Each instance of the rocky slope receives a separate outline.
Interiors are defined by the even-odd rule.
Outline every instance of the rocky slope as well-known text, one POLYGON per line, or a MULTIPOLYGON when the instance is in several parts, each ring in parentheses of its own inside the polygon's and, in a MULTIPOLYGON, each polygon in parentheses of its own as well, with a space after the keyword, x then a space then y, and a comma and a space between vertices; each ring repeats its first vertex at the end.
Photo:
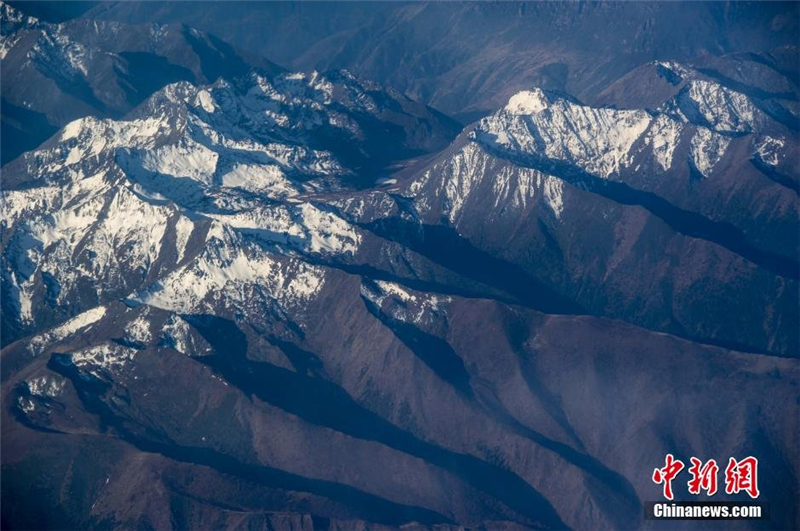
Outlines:
MULTIPOLYGON (((378 145, 373 145, 368 169, 372 171, 390 161, 444 147, 457 132, 457 123, 394 90, 384 90, 381 86, 358 79, 346 72, 311 73, 312 81, 303 74, 291 74, 261 57, 239 51, 213 36, 183 25, 136 24, 78 19, 56 24, 39 21, 4 3, 0 3, 2 71, 3 85, 3 164, 37 147, 60 127, 75 119, 88 116, 119 119, 167 84, 182 81, 203 85, 222 79, 232 81, 255 71, 275 87, 268 97, 275 100, 275 112, 279 106, 305 108, 302 120, 319 120, 317 109, 306 105, 313 99, 329 108, 331 114, 360 112, 359 131, 351 131, 363 142, 374 142, 377 137, 390 139, 380 157, 375 157, 378 145)), ((350 155, 352 165, 366 164, 357 144, 350 155)), ((351 138, 337 138, 334 131, 332 141, 339 142, 344 149, 351 138)), ((276 114, 273 119, 287 121, 288 116, 276 114)), ((352 125, 333 126, 352 129, 352 125)))
POLYGON ((93 20, 184 22, 221 36, 239 47, 273 57, 278 62, 300 70, 342 68, 400 89, 467 123, 499 108, 515 93, 533 86, 565 91, 589 103, 605 87, 633 69, 653 59, 669 59, 687 62, 700 56, 747 52, 764 62, 777 62, 797 72, 796 54, 787 56, 779 47, 796 43, 800 15, 796 2, 697 2, 677 4, 670 2, 507 2, 386 2, 362 1, 342 5, 296 2, 272 4, 207 4, 202 7, 172 2, 102 4, 84 16, 93 20))

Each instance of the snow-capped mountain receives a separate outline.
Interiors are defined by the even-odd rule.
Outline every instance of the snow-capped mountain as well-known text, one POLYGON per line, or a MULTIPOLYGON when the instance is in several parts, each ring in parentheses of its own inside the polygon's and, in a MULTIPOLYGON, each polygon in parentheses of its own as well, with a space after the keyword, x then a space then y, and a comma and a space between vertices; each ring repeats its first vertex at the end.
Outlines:
MULTIPOLYGON (((654 109, 591 108, 565 96, 534 89, 513 95, 505 107, 480 121, 432 164, 418 170, 398 192, 412 198, 424 223, 438 225, 442 218, 462 237, 481 250, 506 259, 592 314, 607 315, 699 340, 785 354, 797 352, 797 334, 775 321, 763 322, 763 314, 797 315, 795 288, 798 278, 798 212, 796 176, 782 175, 797 146, 797 131, 759 110, 761 103, 722 84, 698 79, 688 83, 654 109), (760 286, 758 295, 731 287, 738 284, 760 286), (713 310, 725 306, 736 319, 729 322, 713 310)), ((673 65, 689 78, 690 68, 673 65)))
POLYGON ((0 3, 2 65, 3 131, 4 135, 3 164, 25 151, 34 149, 61 127, 73 120, 88 116, 119 119, 167 84, 185 80, 197 86, 211 84, 222 78, 230 83, 257 70, 260 81, 248 81, 265 85, 263 112, 285 130, 296 120, 295 128, 304 129, 312 122, 319 126, 337 122, 329 132, 317 126, 317 136, 334 135, 325 141, 339 143, 342 151, 351 148, 348 161, 354 166, 364 164, 370 172, 389 160, 420 154, 444 147, 458 131, 454 121, 392 90, 358 79, 346 72, 313 73, 309 75, 287 73, 269 61, 234 49, 213 36, 182 25, 130 24, 78 19, 59 24, 46 23, 24 15, 7 4, 0 3), (337 137, 340 129, 346 129, 358 139, 353 146, 348 143, 353 139, 337 137), (362 144, 371 143, 368 163, 364 154, 362 144), (376 136, 391 138, 391 142, 377 141, 376 136), (353 112, 362 115, 353 124, 353 112), (294 117, 292 109, 304 115, 294 117), (379 148, 385 151, 377 158, 379 148))
MULTIPOLYGON (((18 527, 93 527, 329 529, 626 529, 644 526, 642 505, 659 493, 648 472, 668 452, 714 456, 757 455, 770 480, 760 487, 772 507, 789 506, 796 497, 797 426, 782 407, 794 403, 798 381, 797 138, 791 97, 759 94, 749 77, 713 79, 696 66, 659 61, 608 87, 603 96, 619 98, 636 77, 663 89, 645 105, 587 105, 566 94, 529 87, 455 137, 454 122, 400 93, 341 72, 300 74, 252 68, 228 78, 170 82, 121 118, 89 115, 68 122, 47 141, 4 166, 0 239, 2 258, 4 479, 16 487, 4 498, 19 508, 7 518, 18 527), (30 462, 46 472, 33 485, 26 475, 30 462)), ((38 22, 17 17, 11 36, 37 30, 38 22)), ((795 526, 798 513, 778 511, 775 526, 795 526)))
POLYGON ((183 80, 198 84, 212 83, 221 76, 229 78, 245 74, 251 67, 274 73, 282 71, 279 67, 259 57, 237 51, 213 36, 181 25, 162 25, 152 24, 132 25, 113 22, 74 20, 58 24, 39 21, 2 2, 0 6, 2 68, 3 130, 4 135, 3 164, 25 151, 35 148, 62 126, 75 119, 87 116, 119 118, 166 84, 183 80))
MULTIPOLYGON (((366 177, 365 168, 379 168, 397 155, 444 141, 435 128, 445 134, 450 124, 425 108, 393 92, 393 98, 345 73, 335 73, 332 81, 323 75, 281 74, 270 79, 262 73, 254 72, 230 82, 223 80, 202 89, 185 82, 167 86, 134 111, 127 120, 84 118, 71 122, 44 145, 7 166, 4 173, 5 314, 17 318, 4 320, 4 336, 14 338, 16 326, 29 332, 97 304, 125 296, 160 277, 192 255, 194 248, 209 251, 210 237, 224 246, 240 246, 226 228, 257 236, 259 240, 315 252, 355 252, 360 236, 336 216, 302 199, 303 195, 340 190, 366 177), (373 141, 373 127, 388 127, 388 138, 394 140, 391 149, 373 141), (423 139, 414 139, 415 127, 425 127, 432 135, 423 139), (35 300, 44 310, 35 320, 31 308, 35 300), (330 145, 333 152, 305 147, 330 145)), ((228 255, 228 264, 238 259, 228 255)))

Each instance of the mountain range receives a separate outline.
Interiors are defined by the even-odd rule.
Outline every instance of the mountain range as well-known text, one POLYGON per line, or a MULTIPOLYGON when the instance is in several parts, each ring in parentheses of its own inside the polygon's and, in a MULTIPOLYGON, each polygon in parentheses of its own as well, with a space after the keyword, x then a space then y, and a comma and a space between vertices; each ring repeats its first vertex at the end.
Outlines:
MULTIPOLYGON (((118 4, 97 6, 78 19, 41 21, 8 4, 2 4, 3 136, 18 137, 2 148, 2 520, 4 529, 621 529, 659 527, 643 518, 643 505, 661 496, 650 475, 669 452, 683 459, 757 455, 769 520, 711 522, 708 528, 787 529, 800 525, 798 237, 800 95, 791 5, 705 4, 380 4, 368 16, 342 4, 278 4, 273 10, 311 29, 318 42, 298 31, 298 44, 269 47, 281 61, 312 67, 286 70, 253 52, 260 42, 286 41, 291 23, 274 32, 242 31, 234 45, 189 26, 253 7, 212 3, 192 16, 192 4, 118 4), (578 26, 586 36, 610 20, 622 29, 584 41, 546 39, 578 26), (676 5, 704 15, 683 28, 688 44, 666 34, 677 25, 676 5), (451 16, 430 51, 418 55, 445 17, 451 16), (616 60, 610 33, 631 52, 616 60), (473 55, 464 37, 493 57, 473 55), (490 74, 504 56, 509 71, 490 74), (429 67, 431 77, 408 74, 429 67)), ((694 529, 688 520, 669 528, 694 529)))

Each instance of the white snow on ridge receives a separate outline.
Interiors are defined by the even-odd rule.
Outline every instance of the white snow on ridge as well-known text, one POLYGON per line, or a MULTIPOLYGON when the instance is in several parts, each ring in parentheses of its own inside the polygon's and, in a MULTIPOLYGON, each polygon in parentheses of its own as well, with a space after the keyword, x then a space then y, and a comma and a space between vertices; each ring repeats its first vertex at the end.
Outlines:
POLYGON ((786 156, 782 151, 786 144, 785 138, 777 138, 768 136, 764 136, 754 141, 755 153, 761 161, 770 166, 777 166, 782 158, 786 156))
POLYGON ((109 342, 97 345, 84 349, 79 350, 70 354, 73 364, 78 367, 93 372, 97 369, 110 370, 115 369, 119 369, 134 358, 136 354, 136 349, 109 342))
MULTIPOLYGON (((56 300, 60 303, 75 295, 74 289, 80 278, 90 279, 100 295, 107 284, 119 284, 128 272, 139 270, 140 275, 154 264, 161 254, 165 232, 169 219, 176 215, 175 207, 154 204, 143 200, 120 182, 107 178, 103 173, 68 183, 55 194, 47 194, 42 206, 16 222, 19 246, 13 269, 9 274, 9 285, 13 286, 21 321, 28 324, 34 321, 32 301, 38 271, 52 275, 58 285, 56 300)), ((4 197, 4 205, 11 198, 11 208, 16 209, 17 195, 36 197, 41 189, 11 193, 4 197)))
POLYGON ((754 130, 757 126, 756 122, 760 115, 750 99, 745 95, 722 86, 718 84, 702 80, 691 80, 689 84, 688 93, 680 97, 688 98, 706 123, 715 131, 725 133, 748 133, 754 130))
POLYGON ((39 215, 30 219, 26 223, 30 236, 41 243, 42 248, 46 249, 54 244, 63 242, 69 249, 69 253, 73 252, 78 243, 82 240, 91 226, 98 221, 101 212, 106 204, 106 198, 101 194, 81 197, 69 207, 58 210, 49 215, 39 215))
MULTIPOLYGON (((457 224, 461 217, 466 206, 472 201, 481 201, 485 197, 477 190, 486 190, 489 186, 494 209, 499 210, 509 208, 517 212, 523 212, 538 198, 559 220, 563 211, 563 199, 564 183, 559 179, 533 169, 519 167, 508 164, 500 164, 475 143, 469 143, 441 165, 439 171, 442 181, 436 184, 445 200, 444 209, 452 223, 457 224)), ((420 196, 419 191, 430 182, 428 173, 417 182, 411 184, 410 188, 418 197, 416 201, 418 209, 422 212, 428 211, 430 207, 424 194, 420 196)))
POLYGON ((362 283, 360 290, 361 295, 382 311, 387 311, 395 318, 409 323, 424 324, 432 322, 436 317, 445 313, 445 306, 451 302, 451 297, 421 292, 412 293, 400 284, 384 281, 374 281, 374 285, 369 285, 362 283), (387 305, 383 304, 389 299, 397 304, 387 305))
POLYGON ((680 140, 681 134, 685 125, 662 114, 657 117, 653 122, 645 137, 645 145, 651 145, 654 158, 664 171, 669 170, 672 165, 674 151, 680 140))
POLYGON ((251 304, 276 302, 284 308, 300 308, 317 294, 324 282, 324 274, 321 269, 295 259, 277 257, 269 254, 256 245, 248 244, 228 229, 218 225, 210 231, 204 252, 193 261, 160 280, 147 291, 131 296, 132 299, 152 306, 181 313, 197 313, 213 310, 215 304, 241 309, 251 304))
POLYGON ((316 253, 347 254, 355 255, 361 242, 361 235, 353 226, 335 214, 320 209, 310 203, 295 203, 286 205, 275 205, 240 211, 234 214, 209 214, 209 216, 226 225, 235 229, 245 229, 253 231, 260 231, 263 239, 275 241, 316 253))
POLYGON ((481 181, 486 172, 486 167, 488 160, 484 153, 473 146, 469 145, 448 160, 446 170, 448 177, 443 184, 445 197, 447 198, 449 207, 447 211, 451 221, 455 221, 458 217, 475 184, 481 181))
POLYGON ((730 142, 729 138, 718 134, 703 127, 698 127, 697 130, 691 140, 691 154, 693 163, 696 169, 705 177, 709 177, 713 168, 723 157, 730 142))
POLYGON ((593 174, 603 177, 609 177, 630 162, 629 151, 634 143, 648 127, 652 119, 647 112, 640 110, 621 110, 590 107, 576 104, 561 98, 549 98, 542 90, 522 92, 512 97, 507 107, 491 116, 481 120, 476 132, 477 140, 514 153, 570 162, 593 174))
POLYGON ((530 91, 522 91, 512 96, 505 108, 509 113, 516 115, 529 115, 538 113, 548 108, 547 99, 542 90, 538 88, 530 91))
POLYGON ((657 66, 662 68, 667 71, 681 80, 693 76, 692 70, 677 62, 673 61, 653 61, 655 62, 649 63, 657 66))
MULTIPOLYGON (((165 245, 173 246, 167 227, 174 227, 175 257, 183 264, 195 223, 180 212, 185 208, 195 209, 197 215, 213 217, 232 227, 272 231, 292 245, 311 252, 356 254, 362 237, 354 227, 336 215, 309 204, 275 204, 274 199, 288 199, 303 191, 314 190, 315 183, 304 182, 310 177, 336 175, 344 171, 330 153, 273 141, 262 143, 227 121, 225 93, 232 89, 221 83, 211 89, 197 89, 184 82, 165 87, 139 110, 148 117, 120 121, 85 118, 68 123, 49 146, 25 155, 25 170, 30 181, 40 180, 43 186, 2 194, 3 230, 13 227, 23 243, 7 276, 21 323, 34 324, 37 293, 41 293, 43 272, 54 277, 57 302, 73 296, 80 280, 90 278, 99 298, 106 290, 123 288, 146 276, 154 264, 160 263, 165 245), (179 178, 193 179, 199 186, 185 187, 179 178)), ((209 293, 228 293, 244 284, 251 286, 281 278, 274 258, 237 240, 233 245, 240 254, 224 261, 186 264, 181 277, 191 285, 185 286, 171 277, 169 288, 177 291, 207 290, 192 299, 197 303, 209 293), (196 283, 192 279, 193 272, 200 274, 196 283)), ((321 285, 321 272, 303 267, 297 275, 286 269, 284 284, 273 283, 273 296, 299 300, 314 293, 321 285)), ((301 94, 324 92, 332 88, 325 79, 314 78, 313 87, 295 88, 301 94)), ((149 296, 169 307, 167 289, 149 296)), ((286 86, 309 81, 285 79, 286 86)), ((235 301, 244 300, 240 293, 234 293, 235 301)))
POLYGON ((159 137, 170 130, 168 123, 161 118, 153 118, 125 121, 87 117, 75 120, 64 127, 59 138, 60 143, 52 147, 27 153, 25 157, 27 164, 37 176, 51 177, 53 175, 59 175, 61 170, 89 159, 93 159, 104 153, 113 154, 116 148, 134 147, 142 149, 152 148, 159 137))
POLYGON ((2 23, 2 33, 0 33, 0 59, 5 59, 7 54, 21 38, 25 30, 29 29, 42 27, 48 25, 41 22, 37 18, 27 15, 11 6, 5 2, 0 2, 0 23, 2 23))
POLYGON ((46 24, 38 40, 28 53, 28 59, 69 80, 77 76, 85 77, 89 74, 86 64, 92 52, 80 43, 72 40, 64 33, 60 25, 46 24))
POLYGON ((58 187, 44 186, 43 187, 33 188, 25 190, 6 190, 0 191, 0 201, 2 216, 0 219, 0 226, 7 228, 12 227, 25 216, 28 216, 37 211, 42 210, 56 209, 56 200, 62 197, 63 190, 58 187))
POLYGON ((489 148, 506 152, 511 156, 532 157, 542 161, 557 161, 576 166, 596 176, 607 178, 618 175, 621 169, 631 167, 635 158, 647 154, 641 150, 631 151, 635 144, 649 146, 656 163, 665 171, 672 168, 674 153, 690 123, 696 128, 691 144, 691 157, 696 168, 706 177, 724 154, 730 140, 723 135, 757 132, 765 118, 748 96, 711 81, 700 79, 698 73, 675 63, 655 63, 686 81, 684 88, 672 99, 664 103, 653 117, 645 110, 621 110, 580 105, 537 89, 520 92, 511 97, 505 108, 480 121, 473 138, 489 148))
POLYGON ((355 254, 361 241, 361 236, 351 225, 334 214, 320 209, 309 203, 305 203, 298 206, 302 216, 301 226, 305 231, 309 240, 308 247, 312 252, 327 252, 339 254, 355 254))
POLYGON ((52 344, 60 341, 77 332, 86 328, 100 320, 105 316, 106 310, 105 306, 100 306, 82 313, 76 316, 64 323, 50 330, 31 339, 28 345, 28 349, 32 354, 37 355, 41 354, 46 347, 52 344))
MULTIPOLYGON (((431 209, 431 194, 420 193, 433 185, 445 199, 443 207, 451 222, 457 224, 466 205, 482 201, 491 184, 491 197, 496 211, 523 211, 537 194, 559 220, 564 212, 564 182, 528 168, 531 162, 541 163, 543 169, 554 163, 568 164, 601 178, 616 178, 625 170, 639 169, 643 161, 651 160, 664 172, 674 167, 677 148, 686 139, 691 164, 702 176, 709 177, 726 153, 731 141, 727 134, 753 131, 760 127, 760 114, 748 97, 714 83, 693 78, 693 72, 676 64, 660 65, 688 82, 676 98, 667 102, 656 112, 587 107, 537 89, 523 91, 512 96, 504 108, 480 121, 471 137, 473 141, 438 166, 441 183, 431 185, 429 172, 408 186, 408 192, 415 196, 418 210, 425 213, 431 209), (501 158, 513 164, 508 167, 498 166, 495 157, 501 158), (485 183, 486 175, 491 175, 491 183, 485 183)), ((779 146, 775 141, 763 140, 755 146, 756 153, 774 163, 779 146)))
POLYGON ((162 330, 161 340, 162 344, 175 350, 185 355, 197 355, 202 354, 210 350, 210 346, 203 340, 192 333, 192 328, 187 321, 178 315, 172 314, 163 327, 162 330))

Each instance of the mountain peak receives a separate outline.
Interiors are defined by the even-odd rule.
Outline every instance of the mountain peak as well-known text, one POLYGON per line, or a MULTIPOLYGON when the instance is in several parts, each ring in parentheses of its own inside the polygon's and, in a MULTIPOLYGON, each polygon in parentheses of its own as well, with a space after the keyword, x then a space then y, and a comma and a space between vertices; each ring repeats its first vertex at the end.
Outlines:
POLYGON ((519 115, 528 115, 540 112, 548 107, 548 101, 544 92, 538 88, 522 91, 512 96, 505 108, 510 114, 519 115))

